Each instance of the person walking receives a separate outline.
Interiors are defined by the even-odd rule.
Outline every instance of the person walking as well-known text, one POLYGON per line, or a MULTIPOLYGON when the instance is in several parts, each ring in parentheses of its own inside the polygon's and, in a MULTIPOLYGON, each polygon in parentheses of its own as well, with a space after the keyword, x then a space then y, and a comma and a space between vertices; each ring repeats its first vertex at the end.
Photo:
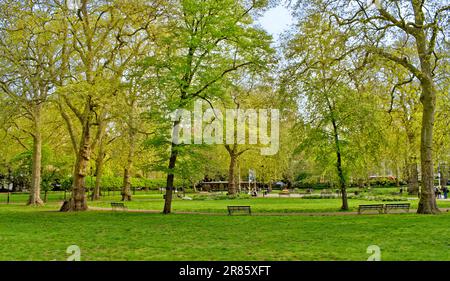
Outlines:
POLYGON ((438 198, 439 198, 439 189, 436 185, 435 187, 435 197, 438 198))
POLYGON ((444 199, 447 199, 448 198, 448 194, 449 190, 447 187, 448 186, 444 186, 443 190, 442 190, 444 197, 444 199))

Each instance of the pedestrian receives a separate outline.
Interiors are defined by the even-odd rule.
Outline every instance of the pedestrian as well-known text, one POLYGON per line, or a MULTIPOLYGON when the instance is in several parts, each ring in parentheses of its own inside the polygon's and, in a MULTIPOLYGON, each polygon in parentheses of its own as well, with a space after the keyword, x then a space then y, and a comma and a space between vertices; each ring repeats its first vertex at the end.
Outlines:
POLYGON ((448 194, 449 190, 446 185, 443 189, 444 200, 445 199, 449 198, 448 197, 448 194))
POLYGON ((435 190, 435 197, 438 198, 439 198, 439 189, 436 185, 435 190))

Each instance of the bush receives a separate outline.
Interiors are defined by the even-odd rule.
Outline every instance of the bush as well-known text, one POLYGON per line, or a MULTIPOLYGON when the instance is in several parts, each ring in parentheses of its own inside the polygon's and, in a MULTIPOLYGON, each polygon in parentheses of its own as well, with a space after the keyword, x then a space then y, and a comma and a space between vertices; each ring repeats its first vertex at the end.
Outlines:
POLYGON ((383 187, 395 187, 397 184, 396 180, 391 178, 378 178, 374 179, 370 179, 369 182, 371 186, 373 185, 383 187))
POLYGON ((247 199, 251 198, 251 196, 247 194, 237 194, 232 196, 223 194, 207 194, 209 195, 203 194, 199 195, 195 195, 193 196, 193 200, 228 200, 243 199, 247 199))

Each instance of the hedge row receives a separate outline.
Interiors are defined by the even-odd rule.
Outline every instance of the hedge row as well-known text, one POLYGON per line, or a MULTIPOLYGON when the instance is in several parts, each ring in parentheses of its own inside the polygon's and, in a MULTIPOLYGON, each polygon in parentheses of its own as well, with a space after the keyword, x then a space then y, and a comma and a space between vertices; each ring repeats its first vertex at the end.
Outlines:
MULTIPOLYGON (((331 183, 318 183, 306 182, 298 181, 293 183, 292 187, 294 188, 303 189, 311 188, 312 189, 327 189, 332 188, 332 187, 331 183)), ((395 180, 389 179, 370 179, 369 182, 371 186, 384 187, 395 187, 397 186, 397 182, 395 180)), ((352 184, 348 184, 348 187, 359 187, 359 183, 350 183, 352 184)), ((407 183, 403 181, 400 181, 399 184, 402 185, 406 185, 407 183)), ((334 184, 334 188, 338 188, 338 184, 334 184)))

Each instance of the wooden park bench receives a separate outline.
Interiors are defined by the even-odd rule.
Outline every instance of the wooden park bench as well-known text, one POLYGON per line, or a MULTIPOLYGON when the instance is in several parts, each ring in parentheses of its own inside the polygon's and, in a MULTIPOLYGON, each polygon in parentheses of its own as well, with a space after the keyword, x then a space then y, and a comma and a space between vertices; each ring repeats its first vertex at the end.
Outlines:
POLYGON ((119 208, 123 210, 127 210, 127 208, 124 204, 124 203, 111 202, 111 206, 113 211, 117 210, 119 208))
POLYGON ((372 204, 370 205, 359 205, 358 212, 358 214, 360 214, 365 210, 375 210, 379 212, 380 214, 383 213, 384 207, 384 205, 382 204, 372 204))
POLYGON ((410 207, 410 203, 394 203, 392 204, 386 204, 385 207, 385 213, 388 213, 389 210, 394 209, 402 209, 406 211, 407 212, 409 212, 410 207))
POLYGON ((249 213, 247 214, 251 215, 251 210, 250 206, 227 206, 228 210, 228 215, 232 215, 233 212, 240 212, 249 213))

